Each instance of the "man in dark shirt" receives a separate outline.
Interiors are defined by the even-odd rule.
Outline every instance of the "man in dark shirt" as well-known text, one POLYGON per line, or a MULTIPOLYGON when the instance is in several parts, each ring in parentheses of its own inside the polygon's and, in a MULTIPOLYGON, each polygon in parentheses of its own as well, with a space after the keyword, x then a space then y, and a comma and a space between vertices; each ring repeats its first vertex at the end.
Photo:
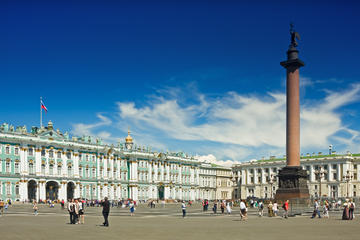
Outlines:
POLYGON ((103 207, 103 209, 102 213, 104 217, 104 221, 103 225, 107 227, 109 226, 108 219, 109 214, 110 210, 110 204, 107 197, 106 196, 102 205, 103 207))

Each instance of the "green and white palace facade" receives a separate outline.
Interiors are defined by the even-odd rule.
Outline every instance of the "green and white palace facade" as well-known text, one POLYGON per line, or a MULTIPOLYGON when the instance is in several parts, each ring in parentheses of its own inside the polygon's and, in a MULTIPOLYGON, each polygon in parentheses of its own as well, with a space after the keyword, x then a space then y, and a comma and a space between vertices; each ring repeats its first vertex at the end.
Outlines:
POLYGON ((115 146, 103 144, 101 140, 89 136, 85 136, 80 138, 70 137, 68 133, 62 133, 58 130, 54 130, 51 120, 46 127, 32 127, 30 131, 25 127, 16 127, 6 124, 0 125, 0 199, 11 199, 15 201, 19 201, 67 199, 80 197, 93 200, 107 197, 114 200, 123 199, 146 200, 150 199, 179 200, 193 200, 202 198, 215 199, 215 177, 210 166, 182 153, 156 153, 147 148, 135 146, 129 132, 123 143, 119 143, 115 146))

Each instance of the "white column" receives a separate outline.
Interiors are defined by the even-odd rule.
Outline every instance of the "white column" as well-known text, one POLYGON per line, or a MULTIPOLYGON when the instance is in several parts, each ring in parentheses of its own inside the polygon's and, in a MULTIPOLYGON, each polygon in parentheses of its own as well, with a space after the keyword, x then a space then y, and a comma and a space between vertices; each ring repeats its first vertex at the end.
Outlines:
POLYGON ((81 184, 77 183, 75 184, 74 197, 75 198, 79 198, 80 196, 80 185, 81 184))
POLYGON ((254 184, 257 184, 258 182, 258 178, 257 180, 258 175, 257 170, 259 169, 255 168, 253 169, 254 171, 253 170, 254 173, 253 175, 254 179, 254 184))
POLYGON ((178 179, 180 180, 178 180, 180 185, 181 183, 182 185, 182 165, 179 164, 178 171, 178 179))
MULTIPOLYGON (((150 160, 148 163, 148 182, 151 183, 153 181, 152 176, 152 171, 153 171, 152 167, 152 163, 150 160)), ((150 194, 147 196, 152 196, 150 194)))
POLYGON ((39 184, 40 186, 39 191, 40 189, 40 199, 45 200, 46 200, 46 192, 45 183, 46 185, 45 181, 38 182, 41 184, 39 184))
POLYGON ((20 174, 22 175, 26 175, 28 174, 27 167, 27 163, 26 154, 27 148, 25 147, 20 147, 20 166, 18 167, 20 167, 19 171, 20 169, 20 174))
MULTIPOLYGON (((342 177, 341 168, 341 164, 339 163, 337 163, 337 181, 341 181, 341 175, 342 177)), ((339 186, 338 193, 340 191, 340 187, 339 186)))
POLYGON ((40 175, 41 173, 41 148, 39 147, 40 148, 36 148, 35 153, 35 169, 36 175, 40 175))
POLYGON ((168 183, 170 180, 170 170, 169 163, 166 163, 165 167, 167 175, 166 173, 166 179, 165 179, 168 183))
MULTIPOLYGON (((74 152, 73 155, 74 162, 73 160, 74 165, 73 163, 74 178, 79 178, 79 154, 78 152, 74 152)), ((75 199, 77 196, 76 194, 75 199)))

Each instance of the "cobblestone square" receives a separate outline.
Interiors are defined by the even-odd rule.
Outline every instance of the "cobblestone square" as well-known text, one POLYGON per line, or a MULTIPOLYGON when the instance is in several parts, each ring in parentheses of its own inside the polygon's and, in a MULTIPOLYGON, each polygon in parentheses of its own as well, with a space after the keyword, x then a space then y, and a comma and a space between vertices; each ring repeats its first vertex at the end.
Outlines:
POLYGON ((135 216, 131 217, 128 209, 112 208, 109 219, 110 227, 101 227, 103 220, 101 213, 101 208, 86 208, 85 225, 69 225, 69 217, 66 210, 61 210, 57 204, 54 209, 40 205, 38 216, 34 216, 30 205, 13 205, 4 216, 0 217, 0 232, 1 240, 20 239, 110 239, 195 239, 285 239, 290 235, 292 240, 301 239, 332 239, 336 240, 345 239, 359 239, 360 229, 360 218, 358 214, 353 221, 341 221, 341 212, 332 212, 329 219, 310 219, 309 213, 303 216, 291 217, 286 220, 280 217, 272 218, 266 217, 258 218, 256 210, 251 210, 247 221, 240 221, 239 209, 235 207, 231 215, 214 214, 210 211, 203 213, 199 205, 195 205, 187 209, 188 215, 185 219, 181 218, 180 204, 168 204, 164 208, 158 207, 152 210, 145 205, 141 205, 137 208, 135 216))

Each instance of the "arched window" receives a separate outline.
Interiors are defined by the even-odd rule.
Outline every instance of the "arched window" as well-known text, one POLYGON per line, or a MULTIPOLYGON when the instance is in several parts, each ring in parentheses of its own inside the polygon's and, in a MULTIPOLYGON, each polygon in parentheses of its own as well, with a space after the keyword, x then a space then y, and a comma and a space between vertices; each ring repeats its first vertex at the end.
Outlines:
POLYGON ((10 163, 11 162, 6 162, 6 173, 10 173, 11 172, 10 163))
POLYGON ((54 157, 54 153, 53 150, 50 150, 49 153, 49 157, 52 158, 54 157))
POLYGON ((41 171, 42 175, 45 175, 45 166, 46 168, 45 164, 42 164, 41 167, 41 171))
POLYGON ((62 166, 60 165, 58 165, 57 170, 57 175, 60 176, 62 175, 62 166))
POLYGON ((68 166, 68 177, 72 177, 72 167, 70 166, 68 166))
POLYGON ((50 164, 49 167, 49 174, 52 175, 54 174, 53 169, 54 169, 54 165, 52 164, 50 164))
POLYGON ((34 168, 34 164, 33 163, 29 163, 29 174, 35 174, 34 168))

